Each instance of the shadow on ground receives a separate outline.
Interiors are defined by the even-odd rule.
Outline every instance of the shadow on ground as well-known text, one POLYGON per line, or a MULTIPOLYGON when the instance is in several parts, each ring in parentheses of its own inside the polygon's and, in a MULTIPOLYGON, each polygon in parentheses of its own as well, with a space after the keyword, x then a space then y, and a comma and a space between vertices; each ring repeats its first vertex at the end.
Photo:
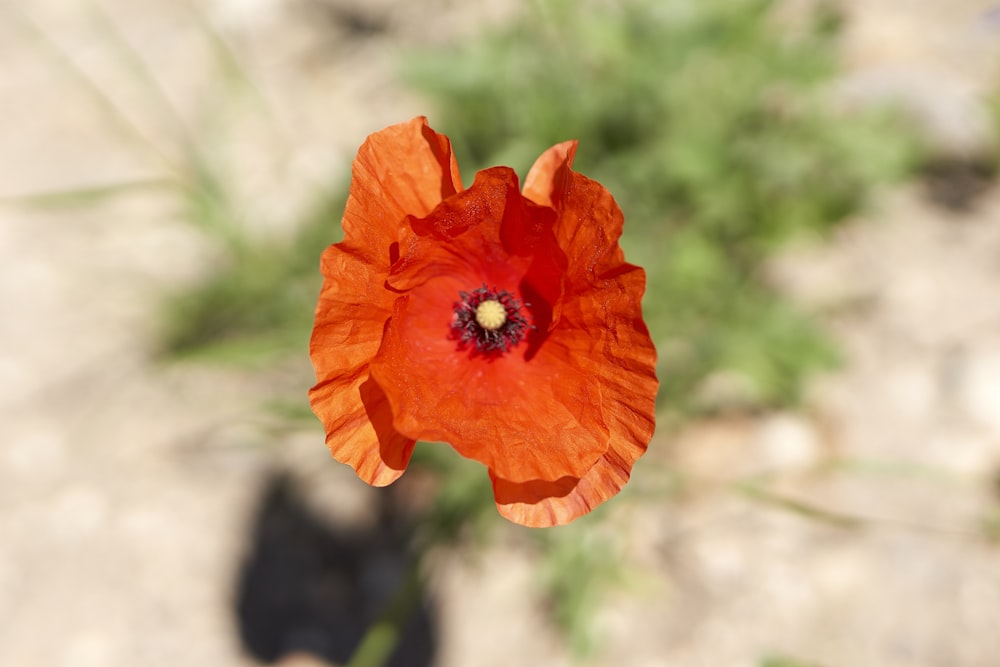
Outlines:
MULTIPOLYGON (((235 609, 241 641, 246 651, 262 663, 274 663, 289 655, 308 653, 331 663, 346 663, 370 625, 378 619, 406 579, 411 563, 407 551, 408 531, 403 521, 393 512, 385 494, 378 494, 384 503, 377 525, 367 530, 345 529, 323 521, 307 506, 290 477, 276 473, 264 486, 237 583, 235 609)), ((436 618, 432 607, 423 591, 404 624, 402 636, 389 665, 393 667, 429 667, 434 661, 436 646, 436 618)))

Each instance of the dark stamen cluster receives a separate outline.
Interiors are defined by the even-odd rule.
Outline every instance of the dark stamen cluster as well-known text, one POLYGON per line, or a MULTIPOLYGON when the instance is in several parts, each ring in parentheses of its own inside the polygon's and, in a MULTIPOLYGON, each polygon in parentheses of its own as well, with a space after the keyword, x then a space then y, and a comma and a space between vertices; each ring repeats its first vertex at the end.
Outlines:
POLYGON ((451 327, 452 333, 460 342, 461 347, 473 345, 478 353, 488 353, 505 352, 517 345, 524 337, 530 327, 521 310, 522 303, 506 290, 491 289, 485 285, 471 292, 459 291, 460 300, 454 304, 454 317, 451 327), (477 309, 484 301, 495 301, 503 306, 506 318, 502 325, 495 329, 484 328, 477 320, 477 309))

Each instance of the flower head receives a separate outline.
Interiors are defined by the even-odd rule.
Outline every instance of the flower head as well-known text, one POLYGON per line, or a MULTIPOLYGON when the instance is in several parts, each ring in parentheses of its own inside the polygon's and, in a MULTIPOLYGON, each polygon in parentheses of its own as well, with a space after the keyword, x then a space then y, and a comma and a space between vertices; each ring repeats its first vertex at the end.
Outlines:
POLYGON ((318 380, 310 392, 311 406, 326 428, 329 450, 370 485, 387 485, 403 474, 417 440, 444 442, 488 467, 499 512, 512 521, 535 527, 568 523, 619 492, 653 434, 656 354, 640 312, 645 272, 625 262, 618 241, 624 222, 619 208, 606 188, 570 169, 577 143, 558 143, 539 157, 520 190, 516 173, 501 166, 479 172, 470 188, 463 189, 449 140, 431 129, 422 117, 371 134, 358 153, 343 221, 344 240, 324 251, 321 266, 323 282, 310 349, 318 380))

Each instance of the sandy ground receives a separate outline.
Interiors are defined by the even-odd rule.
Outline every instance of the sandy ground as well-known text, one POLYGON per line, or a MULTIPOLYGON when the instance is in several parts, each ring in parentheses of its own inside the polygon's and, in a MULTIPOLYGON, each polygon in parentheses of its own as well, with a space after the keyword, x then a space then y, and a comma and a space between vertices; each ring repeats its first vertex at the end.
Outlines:
MULTIPOLYGON (((40 208, 11 203, 19 195, 165 177, 181 160, 180 135, 156 94, 130 71, 100 16, 83 3, 44 0, 11 4, 0 12, 0 106, 7 124, 0 136, 0 381, 0 665, 75 667, 114 665, 253 665, 268 649, 246 645, 246 564, 314 563, 313 553, 353 553, 323 596, 377 600, 381 573, 396 573, 392 540, 351 533, 374 514, 378 498, 326 455, 319 428, 276 435, 260 403, 270 395, 254 373, 157 363, 152 355, 161 295, 211 268, 212 243, 183 219, 180 203, 169 189, 145 189, 88 204, 40 208), (280 492, 274 467, 290 469, 306 483, 317 518, 280 492), (293 524, 301 528, 276 555, 266 550, 293 524), (322 526, 331 518, 348 527, 339 537, 322 526), (105 97, 95 96, 75 72, 84 72, 105 97), (107 111, 106 100, 128 120, 107 111)), ((600 610, 594 624, 602 648, 593 665, 750 667, 772 654, 831 667, 995 667, 1000 661, 1000 548, 983 537, 982 522, 997 516, 1000 429, 1000 189, 993 187, 960 210, 936 207, 918 185, 889 193, 877 209, 822 248, 796 248, 774 266, 776 281, 827 316, 844 347, 845 368, 817 382, 806 411, 695 424, 674 440, 659 439, 637 470, 633 499, 615 508, 614 525, 633 579, 600 610), (788 498, 864 519, 858 526, 810 518, 732 493, 732 481, 758 475, 788 498), (672 465, 701 482, 677 500, 643 501, 641 491, 672 465)), ((503 2, 487 12, 439 0, 435 13, 397 2, 327 3, 328 10, 261 0, 204 2, 200 13, 218 27, 247 68, 253 90, 224 79, 198 16, 181 3, 106 1, 104 14, 143 59, 195 141, 211 139, 212 155, 231 170, 253 234, 280 234, 318 188, 340 177, 365 133, 425 110, 392 80, 393 49, 400 44, 441 40, 505 13, 503 2)), ((967 158, 989 140, 979 95, 997 82, 1000 23, 984 17, 988 2, 850 0, 844 93, 857 99, 890 94, 905 99, 943 151, 967 158)), ((429 571, 431 615, 403 665, 571 665, 568 653, 545 621, 529 548, 520 539, 503 540, 475 559, 441 553, 429 571)), ((287 664, 327 664, 345 651, 331 639, 303 633, 270 649, 303 651, 287 664)), ((306 389, 312 374, 304 361, 290 381, 306 389)), ((362 614, 326 621, 352 628, 362 614)))

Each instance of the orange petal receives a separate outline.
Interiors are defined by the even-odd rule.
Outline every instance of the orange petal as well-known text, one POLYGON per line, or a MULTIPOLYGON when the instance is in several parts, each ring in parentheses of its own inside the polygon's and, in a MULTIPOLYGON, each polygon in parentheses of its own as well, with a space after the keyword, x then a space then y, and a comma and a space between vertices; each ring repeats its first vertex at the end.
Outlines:
POLYGON ((408 215, 424 217, 443 200, 462 189, 458 167, 448 137, 432 131, 424 117, 417 117, 407 122, 391 126, 369 136, 360 148, 353 164, 350 191, 343 219, 344 243, 366 259, 388 266, 390 245, 398 240, 398 235, 408 215))
POLYGON ((471 189, 444 203, 424 221, 413 222, 415 232, 426 226, 427 231, 408 240, 389 280, 395 288, 411 290, 397 301, 382 346, 372 363, 372 374, 384 388, 395 416, 394 427, 413 439, 447 441, 465 456, 478 460, 508 479, 522 481, 583 475, 607 449, 608 433, 600 417, 600 391, 584 360, 594 357, 600 337, 581 329, 548 330, 552 304, 560 295, 561 257, 548 230, 552 212, 525 201, 517 192, 516 178, 507 169, 481 171, 471 189), (473 290, 483 284, 512 292, 523 303, 531 301, 526 313, 537 329, 519 346, 498 357, 478 355, 461 348, 450 332, 459 291, 473 290), (504 242, 507 228, 520 229, 504 242))
POLYGON ((602 387, 612 383, 626 388, 633 378, 647 380, 636 383, 635 398, 643 408, 642 415, 651 425, 654 417, 653 405, 658 384, 655 377, 656 352, 642 317, 641 302, 646 283, 644 270, 624 261, 624 255, 618 243, 624 224, 622 213, 610 192, 599 183, 569 169, 577 148, 575 142, 566 142, 551 148, 542 155, 533 167, 528 180, 534 196, 547 199, 556 210, 554 230, 559 248, 566 256, 567 266, 561 314, 568 322, 595 332, 603 332, 602 357, 610 363, 601 367, 613 371, 602 379, 602 387), (614 371, 619 367, 623 374, 614 371))
MULTIPOLYGON (((387 284, 403 293, 423 284, 429 279, 448 276, 457 277, 462 281, 459 291, 468 291, 484 285, 504 289, 518 297, 531 311, 533 325, 543 334, 555 324, 551 309, 561 300, 566 259, 556 246, 551 229, 555 213, 551 208, 537 206, 518 193, 516 174, 506 166, 479 171, 472 187, 445 201, 424 219, 410 219, 410 227, 401 234, 399 259, 392 267, 387 284)), ((452 306, 459 296, 456 290, 452 297, 452 306)))
POLYGON ((588 364, 587 371, 599 382, 601 401, 600 410, 610 435, 609 449, 586 473, 575 478, 569 475, 553 481, 539 479, 526 482, 507 478, 498 470, 490 469, 498 509, 502 515, 515 522, 530 526, 541 527, 567 523, 617 494, 627 481, 633 464, 645 451, 655 428, 655 399, 658 383, 655 375, 656 353, 642 320, 639 304, 646 279, 641 269, 630 267, 609 280, 585 301, 581 300, 565 309, 560 327, 578 322, 589 330, 603 331, 599 350, 594 356, 598 361, 588 364), (580 308, 580 303, 587 303, 588 307, 580 308))
POLYGON ((581 478, 565 477, 552 483, 539 480, 520 483, 507 481, 490 472, 496 502, 499 513, 510 521, 530 527, 542 528, 566 524, 589 512, 618 493, 628 481, 631 469, 635 462, 645 451, 646 447, 628 441, 613 439, 609 451, 581 478))
POLYGON ((466 285, 465 289, 475 289, 485 282, 491 286, 505 286, 516 283, 523 275, 530 261, 523 251, 520 256, 510 251, 501 241, 503 227, 524 227, 523 218, 533 213, 550 216, 546 220, 551 227, 551 212, 535 207, 530 213, 523 210, 523 201, 518 191, 516 174, 508 168, 499 167, 479 172, 474 183, 470 188, 443 202, 424 218, 411 217, 406 231, 401 235, 398 261, 393 265, 388 281, 393 289, 406 291, 435 277, 460 275, 467 280, 480 280, 475 284, 466 285))
POLYGON ((324 282, 319 299, 310 349, 318 381, 310 392, 310 403, 326 429, 328 446, 335 458, 354 467, 361 479, 376 485, 386 485, 400 476, 408 463, 415 442, 393 429, 391 411, 381 387, 369 377, 368 364, 378 349, 395 295, 383 287, 408 215, 424 216, 447 197, 462 189, 459 173, 448 138, 431 130, 422 116, 371 134, 360 148, 352 166, 353 177, 343 219, 344 242, 325 250, 321 266, 324 282))
POLYGON ((556 208, 552 197, 554 192, 558 193, 566 189, 565 181, 570 177, 570 169, 577 149, 578 141, 572 140, 555 145, 544 152, 535 162, 527 174, 522 191, 525 197, 540 205, 556 208))
POLYGON ((602 273, 615 270, 624 263, 624 256, 618 242, 623 229, 624 221, 621 211, 610 192, 599 183, 570 169, 576 150, 576 141, 569 141, 551 147, 536 160, 525 181, 524 195, 537 203, 553 207, 557 213, 554 229, 559 247, 567 256, 570 283, 578 289, 595 282, 602 273))
POLYGON ((499 512, 508 519, 524 525, 542 527, 568 523, 617 494, 627 481, 635 461, 644 453, 655 428, 655 397, 659 383, 655 376, 656 352, 641 317, 641 298, 646 285, 643 270, 625 263, 618 241, 624 223, 621 212, 610 193, 602 185, 569 169, 576 151, 576 142, 566 142, 550 148, 536 161, 525 182, 524 195, 537 203, 554 207, 558 213, 554 231, 568 264, 564 297, 558 313, 559 327, 576 326, 602 333, 598 360, 589 368, 600 385, 603 415, 611 437, 609 449, 592 468, 580 477, 567 476, 554 481, 534 480, 527 482, 511 481, 495 470, 490 471, 499 512))
POLYGON ((321 266, 325 279, 316 309, 316 323, 310 343, 310 353, 316 371, 317 383, 309 392, 311 407, 323 424, 327 435, 327 444, 336 459, 353 467, 365 482, 380 486, 389 484, 403 473, 413 449, 414 441, 398 433, 392 426, 392 413, 383 391, 369 376, 369 362, 379 347, 386 321, 391 313, 392 295, 383 288, 384 275, 337 246, 331 246, 324 253, 321 266))
POLYGON ((409 437, 420 440, 449 442, 461 455, 480 461, 507 479, 522 481, 583 475, 607 449, 608 431, 600 419, 600 388, 585 366, 574 362, 577 355, 594 353, 585 337, 549 338, 530 362, 520 346, 499 357, 482 357, 458 348, 456 341, 448 338, 450 318, 459 283, 442 279, 418 288, 398 301, 381 349, 372 363, 372 374, 385 389, 395 417, 394 427, 409 437))

